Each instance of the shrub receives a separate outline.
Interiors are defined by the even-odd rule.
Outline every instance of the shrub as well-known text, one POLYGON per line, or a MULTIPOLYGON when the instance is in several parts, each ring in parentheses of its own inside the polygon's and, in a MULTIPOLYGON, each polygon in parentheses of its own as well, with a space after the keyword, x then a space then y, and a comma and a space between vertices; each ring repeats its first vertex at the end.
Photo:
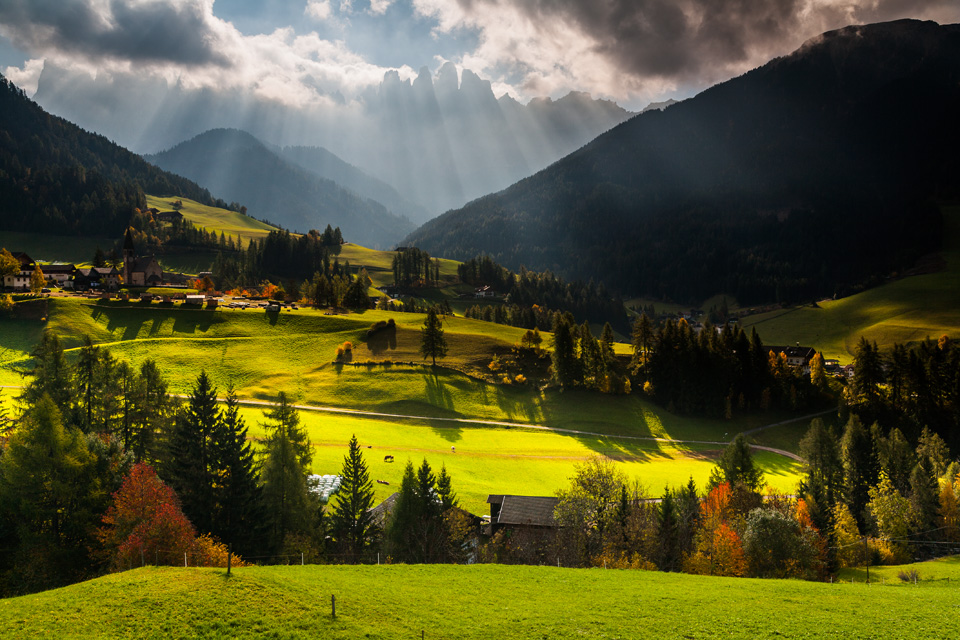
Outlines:
POLYGON ((514 377, 514 382, 517 384, 524 384, 526 381, 526 377, 522 374, 517 374, 515 378, 514 377))
POLYGON ((901 570, 898 574, 899 579, 904 582, 918 582, 920 578, 917 570, 913 569, 912 570, 906 571, 901 570))

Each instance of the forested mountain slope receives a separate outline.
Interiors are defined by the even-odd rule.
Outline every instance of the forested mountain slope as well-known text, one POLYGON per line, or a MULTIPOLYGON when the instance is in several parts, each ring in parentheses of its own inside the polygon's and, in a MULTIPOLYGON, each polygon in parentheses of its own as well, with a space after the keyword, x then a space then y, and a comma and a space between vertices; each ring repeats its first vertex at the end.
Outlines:
POLYGON ((39 231, 56 235, 68 234, 121 236, 135 208, 145 206, 144 190, 158 194, 188 197, 206 204, 226 206, 225 202, 215 202, 207 191, 191 181, 168 173, 148 163, 144 159, 96 134, 90 133, 63 119, 47 113, 7 79, 0 76, 0 229, 14 231, 39 231))
POLYGON ((466 259, 485 251, 510 268, 550 269, 568 277, 599 278, 619 292, 697 301, 722 290, 743 301, 802 300, 849 291, 910 265, 921 255, 938 249, 942 222, 933 201, 957 196, 960 167, 960 26, 905 20, 831 31, 806 43, 795 52, 665 110, 642 113, 534 176, 431 221, 409 236, 405 242, 449 258, 466 259))

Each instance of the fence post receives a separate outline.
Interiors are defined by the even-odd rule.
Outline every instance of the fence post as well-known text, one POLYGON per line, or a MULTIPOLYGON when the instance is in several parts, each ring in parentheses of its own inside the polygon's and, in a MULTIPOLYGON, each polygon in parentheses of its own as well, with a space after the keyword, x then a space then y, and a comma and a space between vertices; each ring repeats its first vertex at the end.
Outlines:
POLYGON ((305 565, 304 564, 304 554, 305 553, 301 552, 301 566, 305 565))
POLYGON ((227 569, 227 575, 229 576, 231 575, 232 553, 232 543, 229 543, 228 546, 227 569))
POLYGON ((332 617, 336 619, 336 606, 335 595, 331 593, 331 597, 332 617))
POLYGON ((184 552, 184 566, 185 568, 188 566, 187 561, 187 552, 184 552))

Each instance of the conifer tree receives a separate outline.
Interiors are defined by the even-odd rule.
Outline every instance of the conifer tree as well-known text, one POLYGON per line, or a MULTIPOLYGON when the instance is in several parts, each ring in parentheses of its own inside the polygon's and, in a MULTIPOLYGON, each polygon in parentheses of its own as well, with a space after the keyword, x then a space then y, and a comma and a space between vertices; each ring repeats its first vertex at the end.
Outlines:
POLYGON ((181 500, 183 511, 200 533, 210 533, 212 525, 212 519, 216 506, 214 492, 213 453, 213 436, 221 417, 215 391, 205 371, 201 372, 186 404, 176 417, 164 469, 170 484, 181 500))
POLYGON ((276 405, 264 415, 269 420, 263 425, 268 434, 264 445, 265 455, 262 471, 263 497, 266 513, 267 533, 271 547, 279 549, 288 533, 307 533, 312 524, 316 506, 307 486, 307 478, 312 458, 312 451, 305 428, 301 428, 297 410, 291 406, 285 393, 280 391, 276 405))
POLYGON ((373 506, 374 494, 367 466, 355 435, 349 441, 349 447, 341 472, 341 487, 339 493, 335 494, 331 524, 335 539, 347 559, 354 562, 361 560, 371 543, 376 533, 376 528, 369 511, 373 506))
POLYGON ((217 508, 212 533, 225 543, 232 543, 236 551, 242 555, 253 555, 260 540, 265 516, 263 506, 261 488, 259 484, 259 468, 256 463, 251 444, 247 441, 247 426, 239 412, 239 402, 234 389, 230 386, 226 399, 226 406, 215 430, 214 438, 217 478, 215 493, 217 508))
POLYGON ((424 358, 431 358, 434 367, 436 364, 436 359, 445 357, 447 353, 447 344, 444 334, 441 321, 435 308, 432 307, 428 310, 424 325, 421 331, 421 343, 420 352, 424 358))

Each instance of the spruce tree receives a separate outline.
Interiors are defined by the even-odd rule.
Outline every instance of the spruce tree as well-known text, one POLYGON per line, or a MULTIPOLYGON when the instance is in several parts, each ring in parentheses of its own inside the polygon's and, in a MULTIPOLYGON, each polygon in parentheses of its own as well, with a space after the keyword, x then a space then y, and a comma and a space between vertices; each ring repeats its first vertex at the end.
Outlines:
POLYGON ((200 533, 209 533, 212 529, 212 518, 215 508, 213 461, 213 436, 221 417, 215 391, 205 371, 201 372, 186 404, 177 415, 169 444, 166 463, 162 468, 168 481, 180 498, 184 513, 200 533))
POLYGON ((341 490, 335 494, 332 519, 332 528, 335 539, 341 551, 349 561, 354 562, 361 560, 373 540, 376 530, 369 511, 373 507, 374 493, 367 466, 355 435, 350 439, 348 452, 344 459, 341 475, 341 490))
POLYGON ((217 478, 215 494, 217 508, 212 532, 223 542, 233 544, 236 551, 242 555, 251 555, 256 552, 261 536, 265 516, 259 479, 259 470, 251 444, 247 440, 247 426, 239 412, 239 403, 234 389, 230 386, 226 399, 226 407, 215 431, 214 438, 217 478))
POLYGON ((424 358, 431 358, 434 367, 436 364, 436 359, 445 357, 447 353, 447 344, 444 334, 441 321, 435 308, 431 307, 428 311, 421 333, 421 343, 420 352, 424 358))
POLYGON ((738 483, 757 493, 763 486, 763 475, 761 470, 755 465, 751 451, 745 437, 740 432, 724 450, 719 461, 710 476, 710 489, 724 482, 729 483, 732 489, 738 483))
POLYGON ((288 533, 307 533, 312 524, 315 505, 307 486, 307 478, 312 458, 312 451, 306 431, 300 427, 299 414, 290 404, 285 393, 281 392, 273 409, 264 414, 268 420, 263 426, 268 433, 264 447, 265 455, 262 471, 263 497, 266 513, 267 535, 271 546, 276 549, 281 546, 288 533))

